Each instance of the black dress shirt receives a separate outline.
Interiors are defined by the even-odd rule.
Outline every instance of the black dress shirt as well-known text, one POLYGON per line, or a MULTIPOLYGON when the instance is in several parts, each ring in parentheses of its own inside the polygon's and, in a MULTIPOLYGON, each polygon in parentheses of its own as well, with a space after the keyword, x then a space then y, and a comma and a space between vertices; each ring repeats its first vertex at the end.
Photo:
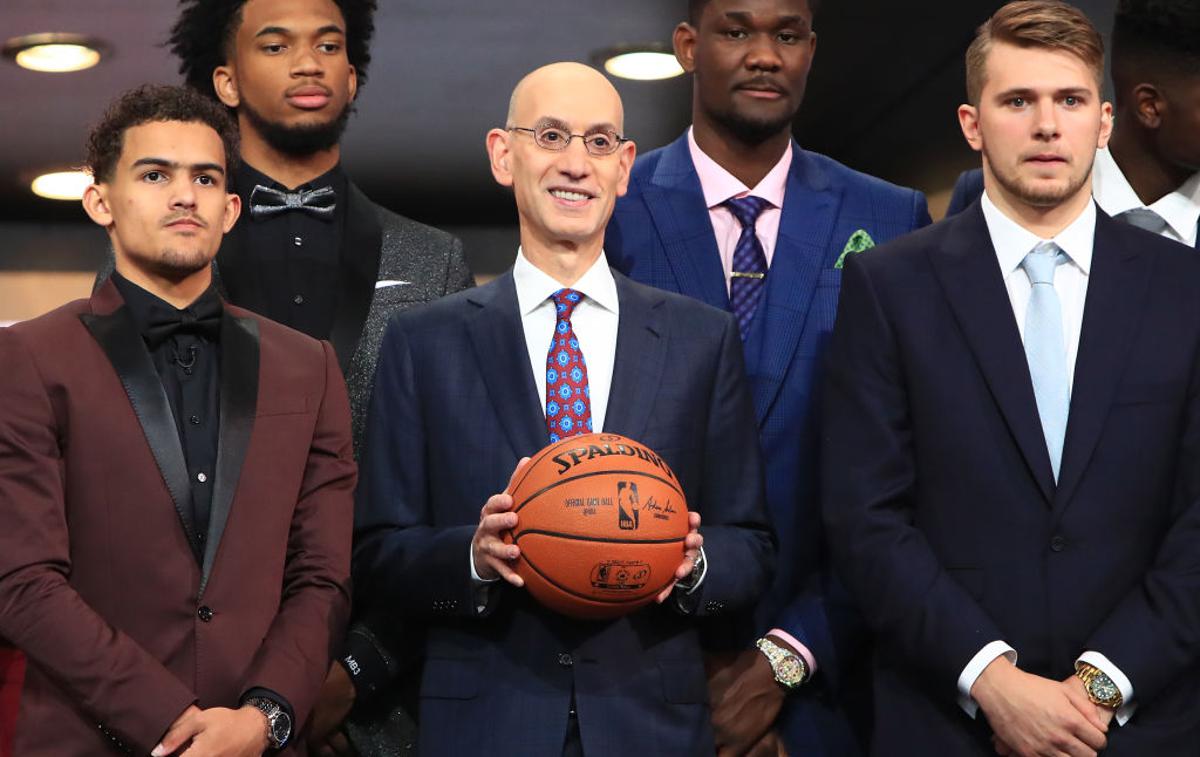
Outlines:
MULTIPOLYGON (((112 279, 147 347, 168 399, 179 435, 191 486, 191 510, 187 515, 191 522, 186 525, 188 539, 198 562, 203 562, 211 510, 212 491, 219 441, 220 376, 219 325, 224 306, 213 285, 186 308, 179 309, 114 272, 112 279), (204 328, 185 328, 165 336, 165 323, 181 316, 184 322, 200 321, 204 328)), ((281 706, 295 725, 293 711, 288 700, 270 689, 255 686, 243 694, 242 701, 254 697, 268 698, 281 706)))
MULTIPOLYGON (((219 434, 219 332, 198 333, 187 329, 162 339, 154 325, 180 312, 174 306, 114 272, 113 280, 149 350, 152 361, 164 387, 178 431, 191 485, 191 510, 188 514, 187 535, 197 560, 202 562, 207 538, 219 434)), ((198 299, 182 311, 185 320, 206 316, 219 322, 223 307, 215 288, 210 286, 198 299)))
POLYGON ((329 339, 337 309, 347 186, 347 179, 339 165, 312 181, 294 188, 287 187, 244 163, 236 177, 235 184, 243 206, 242 214, 248 248, 252 252, 254 273, 264 306, 260 314, 319 339, 329 339), (251 210, 250 197, 256 185, 284 191, 313 190, 329 187, 336 193, 336 204, 332 216, 322 218, 296 209, 255 218, 251 210))

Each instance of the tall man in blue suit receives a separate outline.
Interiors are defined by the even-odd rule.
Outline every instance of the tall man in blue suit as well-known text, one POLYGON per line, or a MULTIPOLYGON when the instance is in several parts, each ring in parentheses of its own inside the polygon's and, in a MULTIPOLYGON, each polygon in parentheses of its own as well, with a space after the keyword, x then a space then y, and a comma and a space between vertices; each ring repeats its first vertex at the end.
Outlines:
POLYGON ((674 31, 675 52, 682 66, 694 75, 693 126, 671 145, 641 157, 635 165, 628 195, 619 201, 604 244, 611 264, 637 281, 691 296, 739 317, 765 465, 768 507, 780 540, 780 562, 775 581, 750 621, 725 641, 740 652, 713 664, 711 687, 717 740, 723 755, 760 749, 774 754, 775 728, 792 754, 843 756, 857 753, 856 734, 866 730, 870 707, 855 696, 869 690, 855 666, 861 623, 853 607, 830 581, 817 496, 818 427, 815 414, 815 386, 835 312, 844 257, 929 223, 924 196, 848 169, 825 156, 801 149, 792 139, 790 125, 799 108, 816 45, 812 0, 707 0, 690 2, 690 18, 674 31))
POLYGON ((873 752, 880 755, 1194 755, 1200 740, 1200 292, 1200 260, 1192 249, 1109 218, 1091 199, 1092 160, 1111 130, 1111 106, 1100 99, 1104 49, 1099 35, 1079 10, 1059 0, 1026 0, 1003 6, 981 27, 967 54, 968 103, 958 112, 969 145, 981 152, 986 194, 964 212, 849 262, 831 347, 824 400, 823 498, 836 563, 878 636, 874 667, 876 714, 873 752))
POLYGON ((531 73, 514 90, 506 128, 489 131, 487 144, 496 181, 514 189, 522 244, 513 269, 487 285, 396 316, 389 327, 380 356, 357 505, 355 579, 362 596, 389 604, 405 622, 427 626, 417 746, 422 755, 602 756, 640 754, 691 756, 714 752, 697 620, 738 611, 756 602, 769 583, 775 548, 762 499, 761 469, 736 323, 728 314, 684 297, 643 286, 609 270, 601 246, 616 197, 625 192, 636 149, 622 134, 623 114, 618 94, 600 73, 578 64, 554 64, 531 73), (520 550, 501 539, 520 517, 501 490, 521 461, 555 439, 594 429, 627 435, 665 457, 684 487, 693 526, 675 578, 653 605, 611 622, 586 622, 559 616, 533 601, 512 569, 520 550), (560 351, 582 368, 577 378, 547 367, 560 351))

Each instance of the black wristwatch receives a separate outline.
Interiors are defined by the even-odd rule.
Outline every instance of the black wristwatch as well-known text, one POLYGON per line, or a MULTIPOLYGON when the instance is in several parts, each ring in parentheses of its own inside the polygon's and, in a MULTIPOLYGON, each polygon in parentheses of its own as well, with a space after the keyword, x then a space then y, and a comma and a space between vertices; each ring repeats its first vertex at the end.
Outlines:
POLYGON ((292 731, 292 724, 290 716, 277 702, 265 697, 252 697, 245 700, 245 704, 256 708, 266 716, 268 726, 267 734, 270 747, 275 750, 282 749, 287 743, 292 731))

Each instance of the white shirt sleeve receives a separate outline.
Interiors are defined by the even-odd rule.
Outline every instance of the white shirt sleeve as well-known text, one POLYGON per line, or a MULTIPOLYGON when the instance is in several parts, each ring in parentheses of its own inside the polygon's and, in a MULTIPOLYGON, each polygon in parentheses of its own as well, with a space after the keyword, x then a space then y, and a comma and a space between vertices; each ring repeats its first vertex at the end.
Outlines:
POLYGON ((1122 698, 1122 706, 1115 711, 1114 718, 1118 725, 1123 726, 1132 717, 1137 705, 1133 702, 1134 692, 1131 682, 1125 674, 1103 654, 1093 651, 1085 651, 1077 660, 1089 664, 1099 669, 1110 678, 1121 694, 1122 698))
POLYGON ((960 675, 957 682, 958 694, 958 704, 969 717, 975 718, 978 711, 978 704, 970 694, 973 685, 986 667, 998 657, 1004 656, 1015 666, 1017 661, 1017 652, 1004 641, 996 640, 985 645, 966 665, 960 675))

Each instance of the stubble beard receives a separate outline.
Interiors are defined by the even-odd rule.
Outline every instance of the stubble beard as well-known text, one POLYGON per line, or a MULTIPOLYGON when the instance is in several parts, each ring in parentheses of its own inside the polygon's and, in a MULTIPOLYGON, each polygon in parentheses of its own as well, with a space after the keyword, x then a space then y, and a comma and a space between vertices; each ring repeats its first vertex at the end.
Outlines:
POLYGON ((248 122, 269 146, 279 152, 292 157, 303 157, 330 149, 338 144, 347 126, 349 117, 353 110, 353 104, 348 102, 336 117, 326 122, 297 125, 293 126, 272 121, 256 110, 248 102, 242 102, 239 108, 247 117, 248 122))
MULTIPOLYGON (((1046 208, 1054 207, 1073 197, 1084 188, 1091 174, 1091 163, 1086 170, 1076 175, 1069 175, 1065 184, 1058 186, 1041 187, 1020 176, 1017 168, 1010 171, 1000 169, 1000 165, 988 156, 988 160, 993 175, 1000 187, 1012 196, 1031 207, 1046 208)), ((986 148, 983 153, 987 156, 986 148)))

